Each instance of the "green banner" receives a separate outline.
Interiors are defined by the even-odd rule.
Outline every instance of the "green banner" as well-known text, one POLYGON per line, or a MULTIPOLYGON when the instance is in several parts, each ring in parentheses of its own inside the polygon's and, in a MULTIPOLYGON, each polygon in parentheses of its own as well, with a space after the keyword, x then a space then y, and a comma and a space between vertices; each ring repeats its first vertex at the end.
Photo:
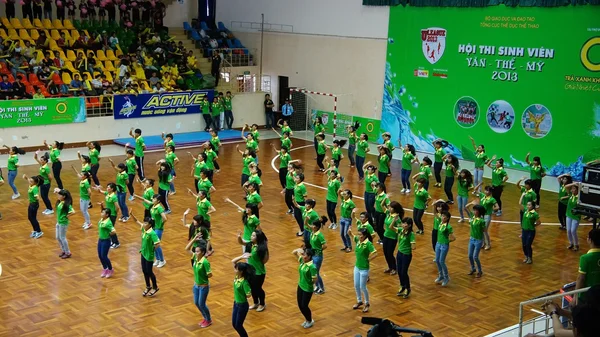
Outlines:
POLYGON ((14 100, 0 101, 0 128, 26 127, 31 126, 55 124, 80 123, 86 121, 86 107, 84 98, 74 97, 56 98, 36 99, 14 100))
POLYGON ((526 169, 524 160, 527 152, 540 157, 550 176, 568 172, 577 176, 581 174, 583 162, 600 157, 600 7, 587 5, 550 8, 542 7, 506 7, 501 5, 481 8, 429 7, 390 7, 388 49, 381 129, 391 133, 395 144, 400 137, 403 144, 413 144, 420 151, 433 152, 432 141, 439 138, 449 141, 448 150, 465 159, 473 159, 473 149, 469 136, 473 137, 477 144, 484 144, 488 154, 504 158, 507 167, 526 169))
MULTIPOLYGON (((372 119, 337 113, 337 121, 336 136, 347 138, 348 136, 347 127, 354 124, 355 122, 359 122, 360 126, 357 131, 358 134, 363 133, 367 134, 370 142, 375 142, 379 136, 380 126, 380 121, 372 119)), ((333 134, 334 127, 333 124, 333 112, 330 112, 318 110, 312 110, 312 118, 321 117, 325 127, 325 134, 333 134)), ((312 124, 310 126, 312 130, 312 124)))

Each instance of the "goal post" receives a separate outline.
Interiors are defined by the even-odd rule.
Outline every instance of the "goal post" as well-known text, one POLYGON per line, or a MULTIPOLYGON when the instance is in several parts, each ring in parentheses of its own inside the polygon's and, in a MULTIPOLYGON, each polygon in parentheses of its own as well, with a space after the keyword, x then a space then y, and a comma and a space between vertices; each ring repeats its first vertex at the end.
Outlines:
POLYGON ((346 96, 351 96, 353 95, 331 93, 311 90, 300 88, 289 88, 289 99, 293 106, 295 112, 297 108, 305 109, 306 115, 306 130, 309 130, 312 123, 312 113, 314 110, 319 111, 327 111, 333 118, 329 121, 323 121, 326 126, 329 125, 334 140, 342 133, 340 128, 339 118, 347 115, 339 115, 339 113, 346 113, 348 116, 352 114, 352 99, 342 99, 346 96), (298 94, 302 94, 302 100, 294 99, 298 94), (342 112, 340 108, 343 104, 343 107, 342 112))

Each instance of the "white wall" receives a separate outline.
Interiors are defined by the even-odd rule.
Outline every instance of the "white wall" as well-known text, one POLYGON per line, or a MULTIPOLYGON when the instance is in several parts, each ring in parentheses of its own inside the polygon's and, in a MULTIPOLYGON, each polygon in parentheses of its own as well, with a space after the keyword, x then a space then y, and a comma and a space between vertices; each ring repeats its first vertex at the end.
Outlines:
MULTIPOLYGON (((205 127, 201 114, 188 115, 147 118, 139 118, 128 120, 116 120, 112 117, 102 117, 90 118, 84 123, 64 124, 0 129, 0 145, 17 146, 22 147, 41 146, 44 140, 58 140, 67 143, 83 142, 93 140, 110 140, 127 137, 131 127, 142 128, 144 135, 158 135, 163 131, 167 132, 180 133, 200 131, 205 127)), ((233 98, 234 127, 242 127, 244 123, 264 125, 265 119, 263 103, 264 97, 263 93, 252 93, 250 94, 238 94, 233 98)))
POLYGON ((198 0, 166 0, 164 4, 167 4, 166 14, 163 22, 166 27, 170 27, 183 28, 183 22, 189 22, 191 25, 192 18, 196 18, 198 15, 198 0))
MULTIPOLYGON (((388 29, 389 7, 362 6, 362 0, 218 0, 217 5, 217 19, 229 27, 232 21, 253 22, 261 22, 261 13, 265 13, 265 22, 273 24, 281 24, 292 25, 294 33, 374 38, 387 38, 388 29)), ((236 30, 240 29, 232 27, 236 30)))

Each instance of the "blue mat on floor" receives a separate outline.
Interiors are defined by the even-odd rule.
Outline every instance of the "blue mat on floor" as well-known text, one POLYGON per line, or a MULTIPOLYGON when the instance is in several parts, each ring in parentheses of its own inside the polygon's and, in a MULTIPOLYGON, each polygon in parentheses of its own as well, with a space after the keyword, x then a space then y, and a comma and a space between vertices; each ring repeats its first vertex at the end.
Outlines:
MULTIPOLYGON (((209 132, 202 131, 200 132, 178 133, 173 133, 174 139, 176 147, 189 146, 197 146, 210 140, 211 136, 209 132)), ((149 136, 143 135, 147 150, 154 150, 163 148, 164 144, 163 140, 160 135, 155 135, 149 136)), ((222 130, 218 134, 220 141, 241 140, 241 133, 237 130, 222 130)), ((133 147, 135 142, 132 137, 116 139, 113 141, 119 145, 124 146, 128 143, 133 147)))

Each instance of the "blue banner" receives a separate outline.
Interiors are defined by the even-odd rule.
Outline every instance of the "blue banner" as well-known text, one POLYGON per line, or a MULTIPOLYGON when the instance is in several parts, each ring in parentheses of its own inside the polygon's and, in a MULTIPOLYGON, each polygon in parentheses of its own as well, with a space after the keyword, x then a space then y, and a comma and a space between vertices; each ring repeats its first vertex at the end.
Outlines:
POLYGON ((196 114, 201 113, 201 103, 206 95, 212 104, 214 94, 214 90, 200 90, 202 91, 178 92, 166 92, 158 94, 140 94, 136 95, 130 94, 114 96, 114 119, 123 119, 153 117, 167 116, 187 114, 196 114))

